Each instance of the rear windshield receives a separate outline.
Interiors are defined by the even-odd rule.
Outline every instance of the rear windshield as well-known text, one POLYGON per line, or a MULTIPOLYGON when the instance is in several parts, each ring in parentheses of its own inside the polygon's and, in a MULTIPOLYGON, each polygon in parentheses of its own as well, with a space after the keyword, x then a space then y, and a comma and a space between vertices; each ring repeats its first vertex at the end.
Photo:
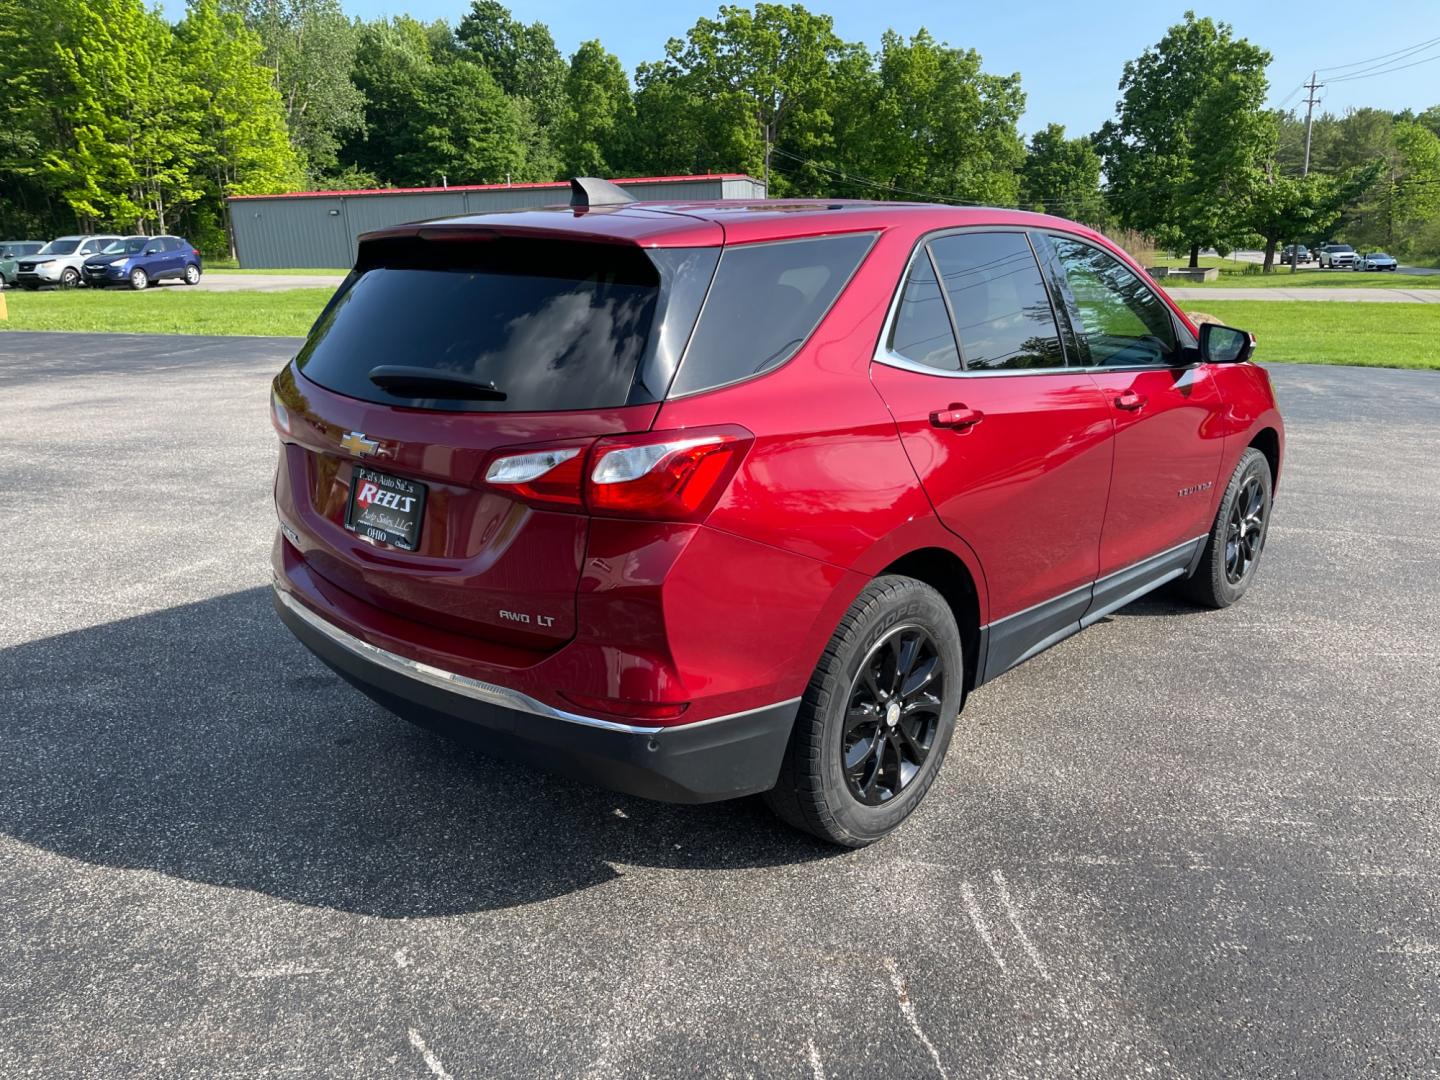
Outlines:
POLYGON ((306 377, 334 391, 373 402, 448 411, 550 411, 605 408, 656 400, 665 391, 636 376, 651 337, 661 299, 662 273, 642 249, 623 245, 561 242, 484 236, 462 240, 376 240, 363 245, 359 263, 314 327, 296 362, 306 377), (379 366, 395 366, 456 375, 489 385, 504 398, 480 400, 458 397, 414 398, 383 390, 369 376, 379 366))

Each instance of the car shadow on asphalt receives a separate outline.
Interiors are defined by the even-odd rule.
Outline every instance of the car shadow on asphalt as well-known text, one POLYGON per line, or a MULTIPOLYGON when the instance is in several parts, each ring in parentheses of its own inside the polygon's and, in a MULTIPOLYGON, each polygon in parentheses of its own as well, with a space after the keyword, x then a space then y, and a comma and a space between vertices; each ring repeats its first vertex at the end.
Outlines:
POLYGON ((296 642, 273 614, 269 588, 261 587, 24 644, 0 652, 0 736, 0 831, 32 846, 103 866, 154 871, 187 880, 259 892, 299 903, 390 918, 450 915, 532 903, 596 886, 624 874, 626 865, 688 870, 792 864, 832 856, 836 850, 779 825, 756 799, 700 806, 672 806, 626 797, 501 761, 413 727, 353 691, 296 642))

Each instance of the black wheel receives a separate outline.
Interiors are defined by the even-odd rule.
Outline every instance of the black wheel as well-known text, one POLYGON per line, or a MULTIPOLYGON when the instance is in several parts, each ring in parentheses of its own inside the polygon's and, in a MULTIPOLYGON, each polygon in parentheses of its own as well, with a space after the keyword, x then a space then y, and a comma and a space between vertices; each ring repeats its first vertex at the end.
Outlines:
POLYGON ((74 288, 79 284, 80 278, 79 272, 73 268, 68 267, 62 271, 59 281, 60 288, 74 288))
POLYGON ((1196 603, 1215 608, 1227 607, 1240 599, 1253 581, 1268 533, 1272 494, 1272 479, 1268 462, 1260 451, 1250 448, 1244 452, 1226 489, 1199 566, 1193 576, 1185 583, 1184 591, 1196 603))
POLYGON ((962 696, 964 661, 960 634, 950 608, 938 592, 916 579, 885 575, 872 582, 854 601, 827 647, 805 693, 775 789, 766 794, 766 802, 784 821, 830 842, 859 848, 884 837, 906 819, 928 791, 949 746, 962 696))
POLYGON ((129 274, 129 283, 132 290, 137 291, 142 291, 149 287, 149 278, 147 272, 142 268, 137 267, 129 274))

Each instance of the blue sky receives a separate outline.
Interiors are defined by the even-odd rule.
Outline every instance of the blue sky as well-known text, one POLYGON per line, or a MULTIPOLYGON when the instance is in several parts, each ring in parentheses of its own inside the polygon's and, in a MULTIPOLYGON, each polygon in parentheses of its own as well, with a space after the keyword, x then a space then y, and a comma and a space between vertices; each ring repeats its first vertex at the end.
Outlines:
MULTIPOLYGON (((1021 73, 1029 104, 1021 128, 1028 133, 1052 121, 1064 123, 1072 136, 1091 131, 1112 115, 1122 64, 1156 41, 1188 8, 1234 25, 1237 32, 1271 51, 1271 104, 1300 101, 1310 69, 1352 64, 1440 37, 1440 0, 1312 0, 1308 3, 1255 0, 1217 3, 1114 0, 925 3, 918 0, 805 0, 809 9, 831 13, 840 36, 874 45, 887 27, 908 35, 922 26, 952 45, 978 49, 988 71, 1021 73)), ((546 22, 566 56, 582 41, 598 37, 632 72, 638 63, 660 56, 667 38, 681 35, 699 16, 715 14, 720 2, 633 0, 515 0, 511 7, 522 20, 546 22)), ((1440 102, 1439 59, 1389 74, 1334 83, 1321 90, 1322 108, 1337 112, 1353 106, 1421 109, 1440 102)), ((444 18, 454 25, 468 8, 468 0, 341 0, 347 12, 364 17, 406 13, 425 20, 444 18)), ((1438 42, 1398 63, 1440 55, 1438 42)), ((165 0, 166 10, 175 17, 183 13, 183 0, 165 0)), ((1364 71, 1365 65, 1330 72, 1334 77, 1364 71)))

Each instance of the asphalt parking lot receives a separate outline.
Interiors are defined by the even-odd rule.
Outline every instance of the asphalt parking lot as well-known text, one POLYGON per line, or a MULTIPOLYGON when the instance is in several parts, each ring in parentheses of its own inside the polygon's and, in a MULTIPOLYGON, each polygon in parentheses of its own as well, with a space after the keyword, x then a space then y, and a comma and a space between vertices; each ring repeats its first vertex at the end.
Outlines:
POLYGON ((0 333, 0 490, 7 511, 0 686, 0 1076, 208 1077, 774 1076, 809 1077, 1440 1076, 1440 469, 1440 375, 1422 372, 1278 366, 1272 371, 1290 427, 1290 452, 1261 576, 1245 602, 1220 614, 1193 611, 1163 597, 1139 602, 985 688, 969 704, 942 774, 924 806, 895 837, 856 854, 833 851, 777 825, 755 801, 682 809, 618 797, 490 760, 396 721, 335 679, 279 626, 268 601, 275 440, 266 416, 268 378, 294 350, 294 341, 0 333))

